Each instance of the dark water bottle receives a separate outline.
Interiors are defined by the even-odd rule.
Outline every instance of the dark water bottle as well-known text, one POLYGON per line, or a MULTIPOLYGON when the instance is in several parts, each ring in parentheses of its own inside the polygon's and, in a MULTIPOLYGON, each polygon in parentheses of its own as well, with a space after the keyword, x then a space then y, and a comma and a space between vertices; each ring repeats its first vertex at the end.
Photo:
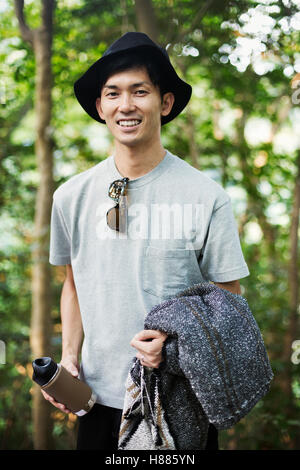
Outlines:
POLYGON ((86 383, 75 377, 65 369, 62 365, 55 362, 49 357, 44 357, 36 359, 32 362, 33 370, 33 374, 32 379, 47 393, 59 403, 63 404, 71 411, 78 416, 82 416, 89 412, 93 406, 96 400, 96 396, 91 389, 86 383))

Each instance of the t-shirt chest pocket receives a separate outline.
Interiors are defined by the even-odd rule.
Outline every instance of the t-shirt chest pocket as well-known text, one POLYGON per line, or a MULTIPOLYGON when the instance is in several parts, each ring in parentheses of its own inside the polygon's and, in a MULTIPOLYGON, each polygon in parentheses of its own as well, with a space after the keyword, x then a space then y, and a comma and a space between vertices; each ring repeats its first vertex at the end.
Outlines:
POLYGON ((195 269, 193 264, 192 251, 184 249, 163 249, 150 246, 146 246, 144 250, 142 276, 143 289, 147 292, 162 299, 174 296, 181 290, 191 285, 195 279, 195 269))

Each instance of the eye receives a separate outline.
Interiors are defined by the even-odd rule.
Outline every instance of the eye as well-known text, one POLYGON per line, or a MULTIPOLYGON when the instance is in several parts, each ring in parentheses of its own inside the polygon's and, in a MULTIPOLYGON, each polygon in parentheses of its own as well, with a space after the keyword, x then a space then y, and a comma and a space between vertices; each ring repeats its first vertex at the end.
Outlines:
POLYGON ((111 96, 112 97, 117 96, 117 92, 110 92, 109 94, 108 92, 106 96, 111 96))
POLYGON ((145 90, 139 89, 141 90, 137 90, 136 93, 139 94, 144 94, 148 92, 145 90))

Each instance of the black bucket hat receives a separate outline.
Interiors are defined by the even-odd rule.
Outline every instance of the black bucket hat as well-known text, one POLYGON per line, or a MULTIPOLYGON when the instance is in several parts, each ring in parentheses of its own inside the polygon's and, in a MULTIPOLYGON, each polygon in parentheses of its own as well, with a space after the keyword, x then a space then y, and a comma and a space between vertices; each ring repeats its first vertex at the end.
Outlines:
POLYGON ((74 89, 75 95, 80 104, 87 114, 100 123, 106 123, 100 117, 97 111, 95 103, 100 93, 100 86, 103 81, 103 77, 105 73, 105 69, 109 61, 113 60, 118 55, 123 54, 130 50, 144 51, 146 57, 150 60, 155 60, 159 65, 160 69, 163 74, 164 80, 168 85, 168 91, 173 92, 175 99, 171 112, 166 116, 161 116, 161 123, 162 125, 174 119, 185 107, 190 99, 192 91, 192 87, 184 81, 180 79, 172 65, 166 50, 151 40, 146 34, 139 32, 128 32, 112 44, 105 52, 102 57, 95 62, 74 84, 74 89))

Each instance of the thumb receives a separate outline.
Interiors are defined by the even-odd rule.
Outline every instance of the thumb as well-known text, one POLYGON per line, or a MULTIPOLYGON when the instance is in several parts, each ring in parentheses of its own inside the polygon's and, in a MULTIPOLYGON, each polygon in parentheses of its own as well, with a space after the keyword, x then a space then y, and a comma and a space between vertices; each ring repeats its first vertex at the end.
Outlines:
POLYGON ((61 362, 61 364, 72 376, 77 377, 79 375, 78 368, 71 362, 66 362, 68 363, 61 362))
POLYGON ((79 373, 78 374, 78 370, 75 366, 71 366, 69 369, 69 371, 74 377, 78 377, 79 373))

